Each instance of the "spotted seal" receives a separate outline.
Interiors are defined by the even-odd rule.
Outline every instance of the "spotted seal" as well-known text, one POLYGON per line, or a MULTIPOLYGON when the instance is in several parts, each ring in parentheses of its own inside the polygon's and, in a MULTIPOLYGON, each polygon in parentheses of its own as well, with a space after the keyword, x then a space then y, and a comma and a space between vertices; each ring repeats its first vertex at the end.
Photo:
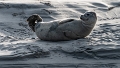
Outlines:
POLYGON ((48 22, 43 22, 42 18, 37 14, 34 14, 27 19, 29 25, 32 30, 36 33, 37 37, 41 39, 41 40, 54 41, 60 41, 69 40, 73 40, 83 38, 90 34, 96 23, 97 19, 96 13, 94 12, 87 12, 80 16, 80 19, 74 19, 68 18, 70 19, 55 20, 48 22), (34 22, 36 21, 37 23, 34 22))

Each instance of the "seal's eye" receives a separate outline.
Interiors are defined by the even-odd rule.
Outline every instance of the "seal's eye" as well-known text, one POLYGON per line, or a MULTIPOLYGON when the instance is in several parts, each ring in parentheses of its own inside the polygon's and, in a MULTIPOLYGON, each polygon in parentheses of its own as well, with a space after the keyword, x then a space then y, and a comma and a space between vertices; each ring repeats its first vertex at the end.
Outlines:
POLYGON ((86 14, 88 16, 91 14, 86 14))
POLYGON ((87 17, 91 15, 88 13, 85 14, 86 18, 87 17))

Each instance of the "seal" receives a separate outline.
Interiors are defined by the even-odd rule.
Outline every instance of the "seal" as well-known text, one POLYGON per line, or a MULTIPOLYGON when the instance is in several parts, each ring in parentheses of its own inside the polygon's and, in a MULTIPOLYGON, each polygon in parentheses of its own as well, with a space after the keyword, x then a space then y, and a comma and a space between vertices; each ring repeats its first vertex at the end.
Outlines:
POLYGON ((89 35, 94 27, 96 23, 97 19, 96 13, 94 12, 87 12, 80 16, 80 19, 74 19, 68 18, 70 19, 55 20, 48 22, 43 22, 42 18, 38 15, 36 14, 34 14, 27 19, 28 23, 30 27, 36 34, 38 38, 42 40, 53 41, 58 41, 73 40, 83 38, 89 35), (36 22, 38 23, 35 23, 36 22))

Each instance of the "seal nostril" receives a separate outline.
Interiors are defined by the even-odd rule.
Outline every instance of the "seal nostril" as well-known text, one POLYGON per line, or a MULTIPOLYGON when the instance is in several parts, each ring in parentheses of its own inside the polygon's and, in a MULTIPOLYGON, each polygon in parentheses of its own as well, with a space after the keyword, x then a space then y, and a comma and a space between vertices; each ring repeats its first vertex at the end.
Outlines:
POLYGON ((82 19, 82 17, 79 18, 82 19))
POLYGON ((80 19, 83 19, 83 15, 82 16, 81 14, 80 19))

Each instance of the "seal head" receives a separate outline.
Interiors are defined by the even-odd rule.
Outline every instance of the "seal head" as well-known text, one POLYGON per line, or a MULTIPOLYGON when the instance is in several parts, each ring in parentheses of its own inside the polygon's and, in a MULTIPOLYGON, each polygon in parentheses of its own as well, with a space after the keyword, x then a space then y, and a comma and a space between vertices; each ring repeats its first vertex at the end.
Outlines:
MULTIPOLYGON (((86 12, 85 14, 80 16, 80 19, 85 22, 83 23, 87 25, 94 25, 96 23, 97 19, 96 13, 94 12, 86 12)), ((93 27, 94 26, 92 26, 92 27, 93 27)))

